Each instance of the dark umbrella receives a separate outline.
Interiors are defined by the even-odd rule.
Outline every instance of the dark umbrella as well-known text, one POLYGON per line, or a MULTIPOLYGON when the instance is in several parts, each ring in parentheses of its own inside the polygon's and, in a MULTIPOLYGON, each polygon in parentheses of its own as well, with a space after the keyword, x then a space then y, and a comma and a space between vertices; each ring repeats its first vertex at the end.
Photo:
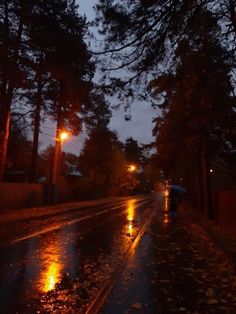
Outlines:
POLYGON ((170 189, 171 189, 177 192, 182 192, 186 193, 187 192, 186 189, 181 186, 177 185, 172 185, 174 184, 170 185, 170 189))

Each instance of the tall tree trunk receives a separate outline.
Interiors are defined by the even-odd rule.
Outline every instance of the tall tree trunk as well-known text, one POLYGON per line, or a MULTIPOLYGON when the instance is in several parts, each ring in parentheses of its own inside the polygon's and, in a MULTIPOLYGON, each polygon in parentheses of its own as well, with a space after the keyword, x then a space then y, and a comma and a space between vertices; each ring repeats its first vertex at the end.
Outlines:
POLYGON ((202 182, 203 188, 204 204, 204 212, 207 217, 208 215, 208 193, 207 176, 207 172, 206 155, 206 147, 205 140, 203 140, 201 152, 201 157, 202 175, 202 182))
POLYGON ((236 5, 235 0, 229 0, 229 6, 230 14, 230 18, 232 22, 233 28, 236 36, 236 5))
POLYGON ((56 137, 54 151, 53 158, 52 162, 53 162, 50 182, 51 188, 51 203, 56 204, 58 203, 58 186, 60 175, 60 167, 61 149, 61 145, 60 134, 62 122, 62 114, 61 110, 60 101, 58 105, 57 124, 56 137))
POLYGON ((213 219, 211 196, 210 184, 209 177, 209 168, 208 164, 207 147, 206 139, 203 139, 201 154, 202 172, 203 189, 204 203, 204 212, 208 219, 213 219))
POLYGON ((201 175, 202 175, 201 166, 201 154, 199 150, 197 150, 196 153, 195 157, 196 159, 196 170, 195 174, 196 178, 195 180, 196 188, 196 199, 197 207, 200 212, 203 212, 204 210, 204 196, 202 180, 201 175))
POLYGON ((8 141, 9 136, 10 120, 10 114, 11 106, 13 95, 16 85, 14 77, 9 77, 10 67, 17 72, 17 66, 20 46, 23 29, 23 15, 20 16, 19 22, 14 49, 13 57, 10 65, 9 54, 9 32, 8 9, 8 5, 6 0, 5 2, 4 30, 6 32, 4 40, 4 44, 6 49, 7 59, 6 63, 3 70, 3 82, 1 90, 0 101, 1 101, 0 106, 0 183, 3 179, 4 169, 6 160, 8 141))
POLYGON ((1 86, 0 103, 0 183, 3 179, 3 176, 6 157, 8 140, 9 134, 10 112, 10 108, 8 108, 7 103, 7 86, 8 80, 7 75, 8 71, 8 62, 9 40, 9 24, 8 9, 8 5, 7 0, 5 0, 4 3, 4 14, 5 12, 4 21, 4 43, 6 54, 7 55, 4 61, 5 61, 3 71, 3 77, 1 86))
POLYGON ((30 168, 29 177, 29 181, 31 182, 35 182, 36 180, 37 173, 38 155, 38 147, 39 139, 40 125, 42 98, 42 72, 41 67, 42 65, 40 60, 38 72, 37 77, 37 91, 35 104, 34 121, 34 132, 32 150, 30 168))
POLYGON ((61 146, 60 133, 61 129, 60 126, 60 122, 58 122, 57 125, 56 137, 55 144, 53 160, 52 173, 52 184, 57 184, 59 179, 60 171, 60 166, 61 150, 61 146))
POLYGON ((195 207, 195 196, 194 189, 195 191, 194 184, 194 163, 193 152, 191 151, 189 151, 187 152, 188 156, 188 163, 187 180, 188 184, 187 184, 189 200, 192 207, 195 207))
POLYGON ((60 176, 60 167, 61 149, 61 145, 60 134, 64 123, 63 122, 62 110, 63 106, 63 84, 62 79, 59 84, 60 92, 59 90, 60 95, 58 103, 57 114, 57 124, 56 137, 54 154, 52 172, 52 179, 51 181, 53 185, 57 184, 60 176))
POLYGON ((2 105, 3 109, 2 107, 0 113, 0 183, 3 179, 4 169, 5 165, 7 150, 8 140, 9 136, 10 118, 10 110, 9 105, 3 102, 2 105))
POLYGON ((199 161, 199 155, 198 151, 194 145, 193 145, 190 150, 188 155, 189 161, 189 168, 188 168, 190 184, 189 189, 191 203, 192 207, 198 210, 200 209, 200 198, 201 200, 200 193, 200 186, 199 161))

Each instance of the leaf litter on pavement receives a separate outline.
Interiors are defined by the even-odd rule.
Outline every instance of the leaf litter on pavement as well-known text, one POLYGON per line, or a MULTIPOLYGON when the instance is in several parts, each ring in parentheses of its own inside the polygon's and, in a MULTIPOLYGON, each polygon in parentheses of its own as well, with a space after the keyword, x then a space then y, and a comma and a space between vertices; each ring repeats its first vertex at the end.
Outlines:
POLYGON ((188 215, 180 214, 176 223, 163 224, 161 212, 158 211, 152 223, 147 232, 141 240, 139 247, 136 251, 125 270, 121 281, 117 283, 114 289, 103 308, 102 313, 107 313, 111 312, 112 308, 116 308, 116 313, 188 313, 209 314, 213 313, 218 314, 236 314, 236 279, 235 270, 232 266, 231 262, 221 249, 219 249, 200 225, 192 221, 188 215))

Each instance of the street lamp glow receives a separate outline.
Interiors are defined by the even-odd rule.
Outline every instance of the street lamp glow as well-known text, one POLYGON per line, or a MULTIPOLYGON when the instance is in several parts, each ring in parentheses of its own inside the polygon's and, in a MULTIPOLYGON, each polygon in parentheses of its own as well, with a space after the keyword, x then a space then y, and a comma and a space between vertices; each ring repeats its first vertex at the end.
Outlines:
POLYGON ((210 169, 210 173, 213 173, 213 169, 210 169))
POLYGON ((64 131, 60 133, 60 138, 61 142, 65 141, 68 137, 68 133, 64 131))
POLYGON ((130 165, 128 169, 130 172, 134 172, 136 170, 136 166, 134 165, 130 165))

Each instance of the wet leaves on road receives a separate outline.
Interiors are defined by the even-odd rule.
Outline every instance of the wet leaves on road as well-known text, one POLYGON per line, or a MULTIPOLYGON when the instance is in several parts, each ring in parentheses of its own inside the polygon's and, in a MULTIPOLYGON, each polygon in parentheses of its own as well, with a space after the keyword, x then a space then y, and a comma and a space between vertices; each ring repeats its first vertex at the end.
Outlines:
POLYGON ((158 213, 149 229, 141 241, 138 249, 126 269, 121 283, 117 283, 115 288, 105 305, 102 312, 108 314, 113 308, 117 308, 115 313, 136 313, 134 307, 135 304, 148 304, 146 311, 143 309, 140 313, 182 313, 195 314, 209 313, 236 314, 236 276, 231 264, 227 257, 222 251, 218 249, 201 227, 193 222, 187 217, 179 217, 179 222, 167 225, 162 223, 161 212, 158 213), (116 304, 116 298, 124 300, 120 305, 116 304), (128 275, 135 269, 132 277, 128 275), (130 280, 123 280, 128 277, 130 280))

